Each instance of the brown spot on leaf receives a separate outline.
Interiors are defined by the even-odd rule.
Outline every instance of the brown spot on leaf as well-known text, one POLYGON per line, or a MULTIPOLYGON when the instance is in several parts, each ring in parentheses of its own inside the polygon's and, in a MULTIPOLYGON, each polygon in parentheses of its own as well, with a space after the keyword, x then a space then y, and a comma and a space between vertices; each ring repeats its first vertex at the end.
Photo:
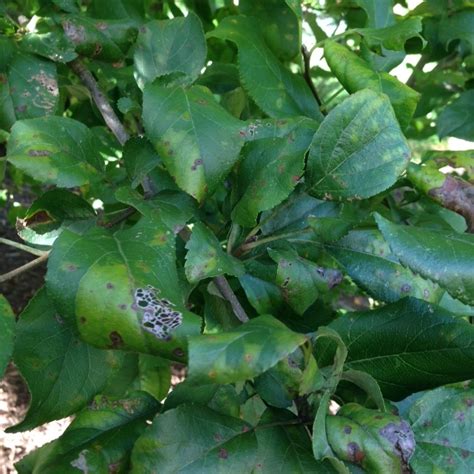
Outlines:
POLYGON ((361 464, 362 460, 365 458, 365 454, 360 448, 358 444, 354 442, 350 442, 347 446, 347 452, 349 460, 357 464, 361 464))
POLYGON ((108 282, 106 285, 106 288, 109 289, 109 290, 114 288, 114 285, 112 283, 108 282))
POLYGON ((80 317, 79 319, 81 324, 85 324, 86 322, 86 318, 84 317, 80 317))
POLYGON ((47 156, 51 156, 51 151, 47 150, 38 150, 32 149, 28 151, 28 155, 31 156, 36 157, 47 156))
POLYGON ((470 455, 469 451, 463 449, 462 451, 461 449, 461 457, 465 459, 469 457, 470 455))
POLYGON ((120 334, 116 331, 112 331, 109 335, 109 337, 111 341, 111 348, 116 349, 123 345, 123 340, 120 334))
POLYGON ((345 426, 344 429, 344 433, 346 434, 350 434, 352 432, 352 428, 349 426, 345 426))
POLYGON ((172 352, 175 357, 182 358, 185 354, 183 349, 179 347, 177 348, 175 348, 172 352))
POLYGON ((191 170, 194 171, 198 168, 197 167, 203 164, 203 160, 201 159, 196 159, 191 167, 191 170))
POLYGON ((465 398, 464 402, 468 407, 472 407, 474 403, 474 401, 470 398, 466 399, 465 398))
POLYGON ((127 308, 127 305, 125 304, 120 304, 118 305, 119 309, 124 310, 128 309, 127 308))
POLYGON ((226 449, 222 448, 220 448, 218 456, 221 459, 227 459, 228 457, 228 451, 226 449))

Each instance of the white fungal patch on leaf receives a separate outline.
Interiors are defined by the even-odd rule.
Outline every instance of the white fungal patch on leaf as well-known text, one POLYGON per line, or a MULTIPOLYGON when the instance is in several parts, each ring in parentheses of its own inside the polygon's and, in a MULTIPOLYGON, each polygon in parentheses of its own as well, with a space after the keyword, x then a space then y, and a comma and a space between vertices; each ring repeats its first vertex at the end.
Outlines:
POLYGON ((153 334, 160 339, 167 340, 171 339, 170 331, 176 328, 182 324, 182 314, 173 309, 174 304, 166 299, 161 299, 156 296, 160 291, 149 285, 145 288, 137 288, 135 292, 135 303, 138 308, 144 311, 143 315, 142 324, 143 329, 153 334))

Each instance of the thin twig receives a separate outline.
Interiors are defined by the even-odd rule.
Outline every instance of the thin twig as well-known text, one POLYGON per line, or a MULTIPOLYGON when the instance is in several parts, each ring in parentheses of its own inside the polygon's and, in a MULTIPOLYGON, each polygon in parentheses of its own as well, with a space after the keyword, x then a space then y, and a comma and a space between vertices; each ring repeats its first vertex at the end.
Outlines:
POLYGON ((106 228, 110 228, 124 221, 136 212, 136 209, 132 207, 129 207, 120 212, 118 216, 102 225, 102 227, 106 228))
POLYGON ((215 285, 218 289, 221 294, 231 305, 234 313, 237 318, 243 323, 244 323, 250 320, 244 309, 241 305, 235 294, 229 284, 225 276, 221 275, 214 278, 213 281, 215 285))
POLYGON ((310 60, 311 56, 308 51, 304 44, 301 49, 304 62, 304 67, 303 76, 312 93, 320 108, 322 107, 322 103, 317 91, 312 80, 310 73, 310 60))
POLYGON ((70 67, 78 76, 89 91, 106 124, 122 146, 129 139, 129 135, 120 121, 104 93, 101 91, 97 82, 90 71, 86 68, 80 59, 76 59, 68 63, 70 67))
POLYGON ((37 256, 41 256, 48 252, 46 251, 45 251, 30 247, 21 243, 4 238, 0 238, 0 244, 4 244, 24 251, 37 256))
POLYGON ((315 422, 313 421, 304 421, 298 419, 294 420, 282 421, 268 423, 260 425, 255 426, 255 430, 268 428, 282 426, 294 426, 303 425, 303 426, 307 425, 311 425, 315 422))
POLYGON ((49 255, 49 252, 44 254, 36 259, 30 262, 26 263, 26 264, 0 276, 0 284, 19 275, 41 264, 47 260, 49 255))

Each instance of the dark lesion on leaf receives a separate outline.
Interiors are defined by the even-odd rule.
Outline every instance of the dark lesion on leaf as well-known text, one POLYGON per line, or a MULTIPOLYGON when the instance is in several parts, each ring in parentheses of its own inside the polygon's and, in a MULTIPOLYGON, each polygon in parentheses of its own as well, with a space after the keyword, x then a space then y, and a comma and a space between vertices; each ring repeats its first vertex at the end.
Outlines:
POLYGON ((111 341, 111 348, 116 349, 122 346, 123 344, 123 339, 121 335, 116 331, 112 331, 109 335, 109 337, 111 341))

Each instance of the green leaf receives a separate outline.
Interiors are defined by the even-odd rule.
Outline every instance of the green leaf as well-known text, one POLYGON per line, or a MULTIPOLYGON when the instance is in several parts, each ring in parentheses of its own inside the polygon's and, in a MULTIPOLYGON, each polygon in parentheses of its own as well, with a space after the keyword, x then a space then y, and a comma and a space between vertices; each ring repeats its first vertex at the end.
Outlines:
POLYGON ((59 187, 75 187, 99 180, 103 165, 102 160, 97 150, 99 146, 95 137, 85 125, 72 119, 63 117, 45 117, 41 118, 17 121, 12 129, 8 144, 7 159, 14 165, 40 182, 47 184, 54 184, 59 187))
POLYGON ((437 283, 454 297, 469 305, 474 304, 474 238, 472 234, 461 234, 439 230, 433 231, 428 229, 394 224, 377 214, 376 219, 380 229, 395 255, 401 263, 416 273, 437 283))
POLYGON ((365 391, 369 397, 373 400, 379 410, 386 411, 386 408, 384 399, 378 383, 371 375, 366 372, 351 369, 344 372, 341 377, 341 380, 347 381, 352 383, 365 391))
POLYGON ((159 401, 165 399, 170 389, 171 381, 171 371, 170 362, 163 359, 145 354, 139 354, 139 360, 138 364, 139 372, 139 385, 140 389, 148 393, 159 401))
POLYGON ((420 17, 412 17, 400 21, 393 25, 382 28, 360 28, 355 30, 362 35, 371 48, 376 47, 380 45, 390 50, 403 51, 406 42, 412 38, 419 38, 423 43, 424 39, 419 35, 422 30, 422 22, 420 17))
POLYGON ((369 472, 391 473, 407 471, 409 461, 415 449, 415 438, 409 423, 396 416, 375 410, 368 409, 354 403, 343 405, 336 416, 327 416, 326 421, 327 437, 331 447, 340 459, 359 465, 369 472))
POLYGON ((439 30, 439 38, 441 42, 445 44, 447 50, 454 40, 458 40, 472 52, 474 52, 474 11, 471 9, 466 9, 445 17, 440 21, 439 30))
POLYGON ((171 20, 154 20, 141 26, 136 45, 134 57, 135 78, 141 90, 148 83, 159 77, 175 73, 184 73, 182 82, 190 84, 196 79, 205 65, 206 55, 206 44, 201 22, 198 16, 190 11, 187 17, 175 18, 171 20))
POLYGON ((439 115, 437 122, 437 131, 440 138, 451 136, 470 141, 474 141, 474 90, 469 90, 462 93, 459 97, 444 108, 439 115))
POLYGON ((74 413, 83 407, 106 386, 108 379, 121 363, 122 355, 116 352, 96 349, 78 339, 74 326, 57 314, 44 288, 32 300, 20 316, 16 331, 16 340, 14 350, 14 361, 27 383, 31 394, 31 403, 25 418, 22 422, 9 429, 9 433, 30 430, 46 422, 66 417, 74 413))
POLYGON ((269 314, 272 313, 277 314, 283 305, 283 300, 279 288, 274 284, 250 274, 245 274, 238 279, 244 291, 249 302, 259 315, 269 314))
POLYGON ((15 333, 15 316, 11 307, 6 298, 0 294, 0 377, 3 377, 4 372, 13 352, 15 333))
POLYGON ((145 137, 133 137, 126 142, 123 149, 123 159, 128 176, 132 179, 132 188, 136 188, 144 180, 148 173, 161 164, 161 160, 158 154, 156 153, 151 144, 145 137))
POLYGON ((80 55, 104 61, 113 62, 117 62, 124 58, 125 54, 134 42, 137 36, 137 26, 135 22, 129 19, 113 20, 99 20, 90 18, 84 15, 69 15, 64 18, 62 25, 66 35, 75 46, 75 51, 80 55))
POLYGON ((367 15, 367 26, 373 28, 382 28, 392 24, 396 21, 393 12, 393 0, 354 0, 360 7, 364 9, 367 15))
POLYGON ((239 1, 239 10, 248 17, 255 17, 261 26, 261 32, 267 45, 276 56, 283 60, 291 60, 300 53, 301 43, 301 28, 299 20, 289 3, 283 0, 266 0, 262 1, 246 0, 239 1))
POLYGON ((385 95, 365 89, 352 95, 330 112, 316 133, 310 148, 307 166, 307 183, 311 194, 328 199, 358 199, 371 197, 390 187, 407 165, 410 155, 409 148, 396 120, 389 102, 385 95))
POLYGON ((31 453, 16 464, 19 474, 32 473, 36 474, 75 473, 79 471, 98 472, 122 471, 128 467, 130 454, 135 441, 142 433, 147 426, 146 421, 155 414, 158 409, 159 405, 153 398, 143 392, 134 392, 128 398, 118 399, 112 399, 102 396, 96 397, 91 405, 78 414, 60 438, 31 453))
POLYGON ((22 38, 21 45, 22 50, 47 58, 55 62, 67 63, 77 58, 77 54, 74 50, 74 46, 70 40, 65 35, 61 28, 53 28, 50 24, 45 22, 41 32, 32 32, 28 33, 22 38))
POLYGON ((225 274, 240 276, 245 272, 243 265, 239 260, 228 254, 223 250, 216 236, 203 223, 196 223, 193 227, 192 233, 190 238, 186 245, 188 252, 186 255, 185 270, 187 279, 192 283, 196 283, 203 279, 225 274))
POLYGON ((257 217, 260 212, 273 208, 287 198, 301 178, 304 170, 304 156, 310 144, 317 127, 317 123, 313 123, 313 127, 305 129, 302 128, 291 133, 286 138, 270 138, 257 140, 247 145, 244 149, 244 158, 240 165, 237 181, 237 191, 240 198, 232 212, 232 217, 234 221, 245 227, 255 226, 257 217))
MULTIPOLYGON (((398 400, 416 391, 435 387, 446 383, 462 381, 474 377, 474 347, 472 343, 474 335, 474 329, 468 322, 454 316, 442 308, 411 298, 406 298, 399 301, 371 311, 353 313, 349 313, 332 322, 329 326, 338 333, 348 348, 347 368, 368 372, 377 380, 384 396, 393 400, 398 400)), ((330 344, 322 340, 316 348, 315 352, 320 368, 330 364, 333 351, 330 344)))
POLYGON ((281 251, 269 249, 268 252, 273 261, 278 264, 276 282, 279 286, 282 293, 283 298, 297 314, 302 315, 317 299, 320 291, 325 293, 341 282, 342 276, 340 272, 336 270, 322 268, 309 260, 299 257, 297 251, 281 251))
POLYGON ((174 360, 183 361, 186 355, 186 336, 200 332, 201 319, 184 308, 184 297, 176 268, 175 235, 162 223, 156 219, 143 218, 131 228, 112 233, 108 230, 96 228, 81 236, 65 230, 55 243, 48 262, 47 285, 48 291, 60 313, 68 319, 76 319, 79 332, 84 340, 99 347, 150 353, 174 360))
POLYGON ((268 370, 306 341, 306 336, 292 332, 282 323, 269 315, 263 315, 256 318, 230 331, 213 335, 194 336, 189 338, 190 355, 189 360, 189 378, 195 383, 230 383, 250 379, 268 370))
POLYGON ((257 452, 257 442, 254 433, 250 431, 250 426, 237 418, 222 415, 204 406, 192 405, 182 405, 156 417, 152 425, 137 441, 132 453, 132 474, 148 472, 180 472, 184 473, 211 472, 215 473, 234 472, 251 472, 254 465, 257 452), (176 447, 180 448, 178 453, 176 447))
POLYGON ((212 194, 238 160, 243 141, 242 123, 233 117, 215 101, 211 93, 205 88, 198 86, 187 89, 180 87, 165 88, 155 84, 145 87, 143 118, 148 137, 163 160, 169 172, 173 176, 180 187, 199 201, 212 194))
POLYGON ((344 46, 332 41, 328 41, 324 47, 324 51, 325 57, 331 70, 347 91, 353 93, 367 88, 376 92, 386 94, 390 100, 396 116, 403 130, 408 126, 416 108, 419 98, 419 93, 402 83, 396 78, 385 72, 377 72, 370 68, 368 63, 344 46))
POLYGON ((380 232, 373 230, 354 230, 340 240, 334 243, 326 244, 325 248, 345 269, 351 278, 362 288, 375 298, 382 301, 393 302, 407 296, 411 296, 431 302, 437 303, 442 296, 443 291, 435 284, 429 280, 424 279, 403 266, 391 251, 380 232))
POLYGON ((474 411, 472 407, 474 403, 474 390, 471 386, 467 387, 443 387, 427 392, 419 398, 415 402, 409 409, 407 418, 411 424, 416 438, 417 446, 413 457, 410 463, 415 472, 438 472, 447 473, 452 472, 469 474, 474 468, 474 443, 472 439, 472 428, 474 421, 474 411))
POLYGON ((261 26, 255 19, 242 16, 225 17, 219 24, 217 28, 206 35, 210 37, 214 37, 234 42, 239 49, 239 67, 242 85, 262 110, 270 116, 278 118, 296 115, 305 115, 319 121, 323 119, 317 103, 303 78, 292 73, 283 66, 264 43, 261 33, 261 26))
POLYGON ((143 215, 150 218, 158 218, 171 230, 176 234, 179 232, 195 213, 195 203, 190 196, 181 192, 169 191, 165 191, 158 193, 152 198, 146 199, 139 193, 126 186, 120 188, 116 191, 115 196, 119 201, 136 208, 143 215))
POLYGON ((285 410, 267 409, 262 416, 256 431, 258 446, 256 469, 264 474, 272 474, 277 472, 297 474, 318 473, 323 474, 337 472, 326 462, 316 461, 312 453, 311 442, 303 426, 290 424, 299 421, 291 412, 285 410))

